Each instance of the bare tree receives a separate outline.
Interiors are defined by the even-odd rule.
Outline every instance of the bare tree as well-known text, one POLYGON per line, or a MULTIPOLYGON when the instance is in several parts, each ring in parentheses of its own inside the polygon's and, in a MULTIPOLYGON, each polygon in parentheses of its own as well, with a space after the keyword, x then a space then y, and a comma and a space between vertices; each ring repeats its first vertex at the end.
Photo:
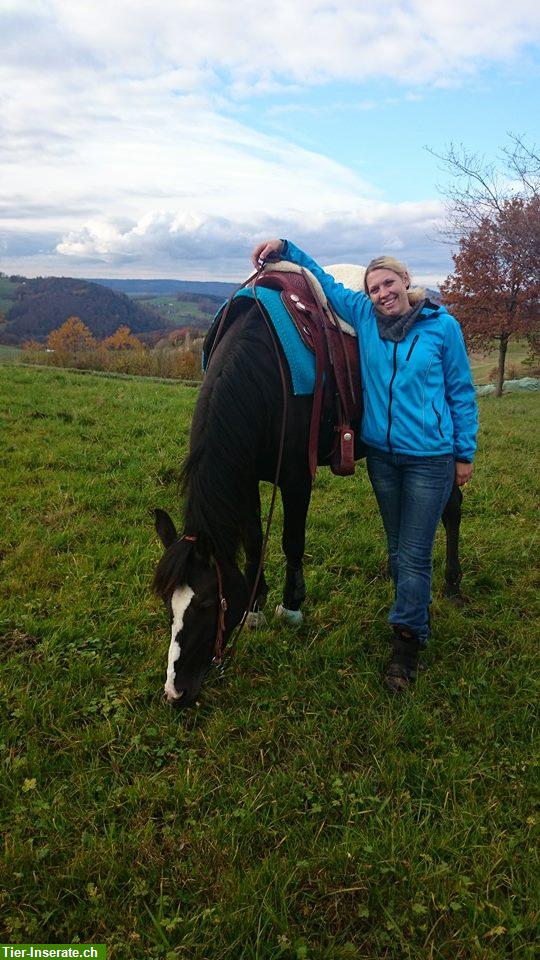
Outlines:
POLYGON ((521 135, 508 133, 508 137, 511 143, 502 149, 508 171, 516 177, 522 188, 522 192, 530 198, 540 197, 540 149, 535 145, 528 146, 521 135))
POLYGON ((426 146, 427 151, 440 160, 444 170, 450 175, 450 181, 444 185, 438 185, 438 189, 446 202, 446 224, 442 231, 444 238, 453 243, 462 239, 470 230, 479 228, 486 219, 498 221, 507 202, 514 199, 527 201, 540 197, 540 149, 527 143, 522 135, 507 133, 509 144, 502 148, 499 162, 487 160, 483 155, 470 151, 462 144, 450 143, 442 153, 426 146))

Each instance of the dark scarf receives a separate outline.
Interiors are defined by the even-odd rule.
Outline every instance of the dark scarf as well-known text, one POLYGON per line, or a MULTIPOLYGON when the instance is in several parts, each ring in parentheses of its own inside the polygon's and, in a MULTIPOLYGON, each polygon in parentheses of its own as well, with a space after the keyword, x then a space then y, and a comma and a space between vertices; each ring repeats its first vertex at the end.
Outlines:
POLYGON ((423 299, 412 307, 407 313, 400 317, 396 318, 386 316, 381 313, 375 308, 375 312, 378 330, 380 337, 384 340, 388 340, 397 343, 401 342, 405 337, 415 322, 424 307, 428 303, 428 299, 423 299))

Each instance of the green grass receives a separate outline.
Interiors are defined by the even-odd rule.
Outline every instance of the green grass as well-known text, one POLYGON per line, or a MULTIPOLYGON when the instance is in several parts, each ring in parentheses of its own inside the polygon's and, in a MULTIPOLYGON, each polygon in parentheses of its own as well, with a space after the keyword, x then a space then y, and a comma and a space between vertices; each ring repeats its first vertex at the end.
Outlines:
POLYGON ((0 344, 0 363, 5 362, 11 362, 21 356, 21 348, 0 344))
POLYGON ((218 301, 213 309, 201 308, 200 303, 178 300, 173 296, 157 296, 155 297, 137 297, 133 298, 143 305, 156 311, 169 322, 171 326, 186 325, 198 325, 206 329, 210 326, 211 321, 219 306, 218 301))
POLYGON ((8 312, 14 304, 15 300, 15 292, 18 286, 18 284, 11 281, 5 276, 0 276, 0 314, 8 312))
MULTIPOLYGON (((531 376, 531 367, 524 363, 529 353, 529 349, 526 340, 515 340, 511 339, 508 344, 505 367, 505 379, 518 379, 522 377, 531 376)), ((498 353, 496 349, 488 353, 470 353, 471 367, 475 384, 485 384, 491 382, 490 376, 498 364, 498 353)))
MULTIPOLYGON (((168 642, 165 614, 147 589, 159 551, 148 511, 160 505, 179 518, 176 484, 196 392, 183 386, 0 366, 2 426, 1 651, 4 856, 0 876, 0 926, 4 942, 106 942, 113 960, 353 960, 443 960, 533 960, 535 945, 538 866, 534 841, 535 720, 538 606, 537 472, 539 395, 514 395, 481 401, 481 445, 476 474, 466 493, 462 554, 468 603, 459 611, 440 598, 444 541, 438 537, 435 560, 434 636, 428 656, 429 670, 402 700, 388 700, 380 681, 387 655, 385 615, 390 596, 380 522, 363 464, 345 481, 319 470, 308 524, 306 625, 296 634, 271 619, 267 630, 244 634, 225 681, 205 688, 199 707, 185 715, 174 713, 161 700, 168 642)), ((278 515, 268 549, 269 611, 280 598, 282 564, 278 515)))

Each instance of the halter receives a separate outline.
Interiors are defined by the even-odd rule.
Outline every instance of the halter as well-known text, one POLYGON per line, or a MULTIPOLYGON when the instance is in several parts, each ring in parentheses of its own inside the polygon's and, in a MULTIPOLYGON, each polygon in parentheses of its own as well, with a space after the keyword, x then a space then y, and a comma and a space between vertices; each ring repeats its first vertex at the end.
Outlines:
MULTIPOLYGON (((218 593, 218 607, 217 626, 214 647, 213 665, 218 665, 222 662, 224 647, 225 621, 225 615, 228 607, 226 599, 223 592, 223 582, 220 567, 214 556, 212 560, 215 568, 218 593)), ((198 539, 196 535, 183 535, 179 540, 195 543, 198 539)))

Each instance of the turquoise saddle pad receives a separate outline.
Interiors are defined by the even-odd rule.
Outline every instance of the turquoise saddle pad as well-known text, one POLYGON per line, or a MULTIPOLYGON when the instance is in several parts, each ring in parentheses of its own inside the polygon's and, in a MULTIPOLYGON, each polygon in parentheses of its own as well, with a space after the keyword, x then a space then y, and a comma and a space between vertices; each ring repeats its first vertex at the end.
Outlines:
MULTIPOLYGON (((278 336, 289 367, 294 396, 313 395, 315 384, 315 355, 304 344, 291 318, 282 302, 279 291, 264 287, 257 287, 257 298, 264 307, 278 336)), ((243 288, 236 295, 234 299, 245 298, 255 301, 253 290, 249 288, 243 288)), ((203 357, 203 367, 207 366, 206 361, 203 357)))

